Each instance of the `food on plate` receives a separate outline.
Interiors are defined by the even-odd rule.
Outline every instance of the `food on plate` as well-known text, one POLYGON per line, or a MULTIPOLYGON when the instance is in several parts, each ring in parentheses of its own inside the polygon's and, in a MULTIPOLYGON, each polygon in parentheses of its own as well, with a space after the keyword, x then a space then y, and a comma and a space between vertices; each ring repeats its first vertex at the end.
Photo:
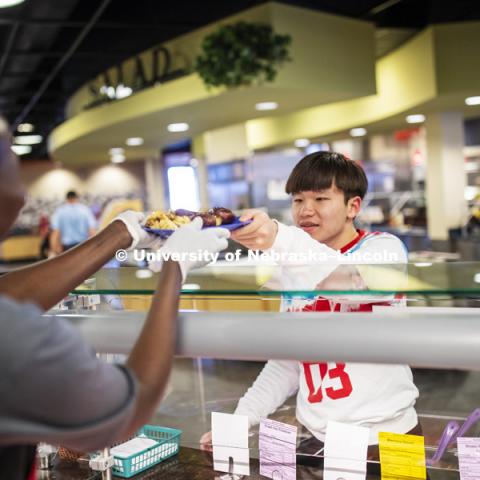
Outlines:
POLYGON ((183 225, 190 222, 197 217, 202 217, 204 227, 210 227, 230 224, 234 222, 236 217, 231 210, 221 207, 216 207, 205 212, 196 212, 183 209, 178 209, 174 211, 162 212, 164 211, 154 211, 146 218, 145 226, 151 229, 166 230, 174 230, 183 225))
POLYGON ((170 211, 166 212, 159 211, 155 211, 150 214, 146 219, 145 226, 152 229, 167 230, 173 230, 185 224, 190 223, 191 219, 187 216, 178 215, 174 212, 170 211))
POLYGON ((203 213, 201 213, 197 216, 201 217, 203 221, 203 226, 205 227, 218 226, 222 224, 221 219, 220 217, 216 217, 213 213, 207 212, 203 213))
POLYGON ((232 211, 226 208, 220 207, 216 207, 208 211, 210 212, 221 219, 221 224, 230 224, 234 222, 235 220, 235 216, 232 211))

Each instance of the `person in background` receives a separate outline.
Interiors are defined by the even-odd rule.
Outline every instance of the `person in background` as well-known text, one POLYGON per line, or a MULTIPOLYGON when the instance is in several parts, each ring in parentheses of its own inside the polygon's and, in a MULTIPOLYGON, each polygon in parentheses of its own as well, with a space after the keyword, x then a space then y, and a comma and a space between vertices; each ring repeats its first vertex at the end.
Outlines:
POLYGON ((96 221, 90 209, 79 201, 78 194, 74 191, 69 191, 66 195, 66 203, 57 208, 52 217, 52 231, 50 239, 51 248, 53 253, 58 254, 71 248, 91 237, 95 234, 96 221))
MULTIPOLYGON (((43 315, 78 285, 104 265, 119 249, 158 248, 158 238, 147 233, 140 225, 144 218, 143 213, 127 211, 119 215, 104 229, 80 245, 57 256, 0 276, 0 479, 5 480, 35 480, 35 444, 42 442, 64 446, 73 450, 91 452, 127 439, 146 423, 154 412, 167 384, 176 342, 176 323, 181 285, 190 269, 206 264, 192 257, 191 252, 217 252, 227 247, 228 230, 221 228, 201 230, 202 222, 200 218, 176 231, 161 248, 171 253, 185 251, 187 260, 178 262, 170 260, 164 262, 149 312, 125 365, 109 364, 96 357, 95 353, 70 324, 54 316, 43 315)), ((11 150, 11 138, 6 121, 0 117, 0 239, 9 231, 24 203, 24 190, 19 177, 18 159, 11 150)))

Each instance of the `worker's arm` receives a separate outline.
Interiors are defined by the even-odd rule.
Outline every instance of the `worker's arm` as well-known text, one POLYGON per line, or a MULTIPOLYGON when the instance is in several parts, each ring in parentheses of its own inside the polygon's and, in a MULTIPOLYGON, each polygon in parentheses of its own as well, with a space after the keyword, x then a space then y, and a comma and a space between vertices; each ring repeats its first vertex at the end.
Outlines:
POLYGON ((153 300, 141 333, 128 359, 126 364, 135 374, 139 382, 139 390, 133 415, 126 431, 120 436, 127 438, 132 435, 151 418, 166 387, 168 380, 175 348, 176 330, 176 322, 178 311, 179 294, 182 278, 180 267, 176 262, 169 261, 164 264, 153 300))
MULTIPOLYGON (((11 434, 12 441, 36 443, 40 440, 63 445, 79 451, 92 451, 131 437, 153 414, 167 384, 175 345, 176 321, 181 283, 190 269, 206 264, 205 260, 187 254, 187 259, 181 262, 165 261, 160 276, 150 310, 124 368, 108 364, 97 358, 90 348, 69 325, 54 315, 38 316, 38 309, 31 305, 21 305, 7 300, 4 304, 18 314, 22 321, 13 321, 8 333, 14 338, 23 338, 18 346, 12 342, 4 342, 4 356, 15 360, 10 367, 24 380, 8 396, 14 402, 17 398, 15 408, 22 413, 19 422, 25 422, 25 428, 11 434), (31 392, 35 392, 35 402, 31 402, 31 392)), ((170 253, 177 252, 195 253, 198 249, 212 253, 225 249, 229 232, 222 228, 201 230, 202 221, 179 228, 162 248, 170 253)), ((7 310, 5 318, 14 318, 7 310)))

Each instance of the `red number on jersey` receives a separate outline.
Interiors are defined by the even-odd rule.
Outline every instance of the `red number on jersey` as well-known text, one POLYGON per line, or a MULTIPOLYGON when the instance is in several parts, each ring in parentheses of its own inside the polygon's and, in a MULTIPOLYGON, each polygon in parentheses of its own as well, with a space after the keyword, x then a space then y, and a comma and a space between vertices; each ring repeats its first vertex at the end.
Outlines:
POLYGON ((329 378, 333 380, 337 378, 341 381, 341 387, 337 389, 330 387, 325 388, 325 394, 333 400, 347 397, 351 394, 353 389, 349 376, 345 370, 345 363, 336 363, 335 367, 329 370, 328 369, 328 363, 303 363, 305 377, 309 392, 308 401, 311 403, 320 403, 323 399, 323 393, 322 391, 323 381, 327 373, 329 378), (317 390, 315 388, 312 373, 312 366, 318 366, 320 374, 320 385, 317 390))

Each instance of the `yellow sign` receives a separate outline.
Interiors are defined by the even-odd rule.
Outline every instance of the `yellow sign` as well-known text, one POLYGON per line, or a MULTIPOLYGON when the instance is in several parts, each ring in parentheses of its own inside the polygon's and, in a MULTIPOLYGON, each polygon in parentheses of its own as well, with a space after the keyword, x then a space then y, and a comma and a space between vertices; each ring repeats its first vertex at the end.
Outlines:
POLYGON ((426 465, 425 456, 424 437, 415 435, 388 433, 390 432, 379 432, 379 446, 381 470, 381 478, 387 480, 411 478, 426 479, 426 465))

